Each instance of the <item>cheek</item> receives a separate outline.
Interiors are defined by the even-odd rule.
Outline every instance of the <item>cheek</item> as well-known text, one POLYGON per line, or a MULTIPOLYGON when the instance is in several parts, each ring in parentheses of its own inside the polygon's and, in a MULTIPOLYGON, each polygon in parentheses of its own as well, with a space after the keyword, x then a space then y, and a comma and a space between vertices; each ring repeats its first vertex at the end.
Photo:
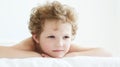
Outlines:
POLYGON ((65 53, 64 51, 65 54, 69 52, 70 48, 70 44, 66 44, 64 47, 65 53))
POLYGON ((71 39, 70 39, 65 42, 65 43, 69 45, 71 44, 71 39))
POLYGON ((66 42, 64 46, 68 51, 69 49, 71 44, 70 40, 69 42, 66 42))
POLYGON ((52 48, 51 44, 53 43, 45 40, 41 40, 43 41, 40 41, 40 46, 42 50, 47 50, 52 48))
POLYGON ((43 48, 50 48, 49 44, 47 43, 43 43, 45 44, 41 44, 39 45, 43 48))

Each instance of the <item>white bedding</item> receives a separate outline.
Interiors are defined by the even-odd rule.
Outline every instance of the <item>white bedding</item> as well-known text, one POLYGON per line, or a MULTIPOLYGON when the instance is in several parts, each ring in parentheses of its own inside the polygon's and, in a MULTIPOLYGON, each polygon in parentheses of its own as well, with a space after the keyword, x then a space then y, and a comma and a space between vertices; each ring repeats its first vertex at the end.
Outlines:
POLYGON ((120 67, 120 58, 118 57, 93 57, 83 56, 79 56, 77 57, 70 57, 58 59, 54 58, 43 58, 35 57, 31 58, 17 59, 0 58, 0 67, 120 67))

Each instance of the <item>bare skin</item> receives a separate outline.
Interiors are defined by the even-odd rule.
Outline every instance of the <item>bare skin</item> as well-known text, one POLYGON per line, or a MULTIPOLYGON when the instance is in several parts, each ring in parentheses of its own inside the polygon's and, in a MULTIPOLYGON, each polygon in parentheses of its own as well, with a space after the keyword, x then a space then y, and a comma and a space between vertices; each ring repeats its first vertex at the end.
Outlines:
POLYGON ((21 58, 34 57, 40 57, 42 56, 38 53, 33 51, 27 51, 14 48, 10 47, 0 46, 0 58, 21 58))
MULTIPOLYGON (((12 50, 11 51, 10 53, 6 51, 6 52, 3 53, 9 53, 11 56, 12 57, 16 58, 15 57, 19 58, 32 57, 51 57, 45 54, 40 54, 39 51, 36 50, 35 43, 32 38, 31 36, 30 38, 28 38, 24 40, 18 44, 15 45, 11 47, 8 48, 10 49, 5 48, 8 50, 12 50)), ((111 55, 111 54, 100 48, 83 48, 77 45, 73 44, 72 46, 71 44, 70 51, 64 56, 66 57, 81 56, 91 56, 106 57, 110 57, 111 55)), ((7 55, 6 55, 6 57, 11 57, 7 55)), ((1 56, 1 51, 0 54, 1 56)))
MULTIPOLYGON (((28 37, 27 42, 26 44, 26 40, 21 42, 21 44, 20 42, 18 46, 18 44, 14 46, 8 47, 0 46, 0 58, 20 58, 35 57, 51 57, 45 54, 41 54, 39 53, 35 50, 35 45, 34 47, 33 43, 29 43, 34 41, 31 41, 31 39, 30 37, 29 39, 28 37)), ((106 57, 110 57, 111 55, 111 54, 107 52, 102 49, 98 48, 83 48, 79 49, 81 48, 76 45, 72 45, 70 49, 69 53, 66 54, 65 57, 82 56, 91 56, 106 57)))

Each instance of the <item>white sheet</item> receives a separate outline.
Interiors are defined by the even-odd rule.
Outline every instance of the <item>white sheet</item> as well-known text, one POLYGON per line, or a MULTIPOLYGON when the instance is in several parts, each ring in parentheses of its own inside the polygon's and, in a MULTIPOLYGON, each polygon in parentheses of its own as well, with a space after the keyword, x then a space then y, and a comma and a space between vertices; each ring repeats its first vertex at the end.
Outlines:
POLYGON ((116 57, 93 57, 83 56, 79 56, 77 57, 70 57, 58 59, 54 58, 43 58, 35 57, 31 58, 17 59, 0 58, 0 67, 120 67, 120 58, 116 57))

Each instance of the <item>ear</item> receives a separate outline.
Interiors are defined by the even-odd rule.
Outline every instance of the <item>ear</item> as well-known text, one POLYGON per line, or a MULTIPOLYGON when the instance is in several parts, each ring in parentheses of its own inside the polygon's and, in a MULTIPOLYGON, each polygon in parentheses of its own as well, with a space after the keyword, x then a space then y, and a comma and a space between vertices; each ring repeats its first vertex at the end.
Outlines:
POLYGON ((39 40, 36 34, 32 34, 32 37, 36 43, 39 43, 39 40))

